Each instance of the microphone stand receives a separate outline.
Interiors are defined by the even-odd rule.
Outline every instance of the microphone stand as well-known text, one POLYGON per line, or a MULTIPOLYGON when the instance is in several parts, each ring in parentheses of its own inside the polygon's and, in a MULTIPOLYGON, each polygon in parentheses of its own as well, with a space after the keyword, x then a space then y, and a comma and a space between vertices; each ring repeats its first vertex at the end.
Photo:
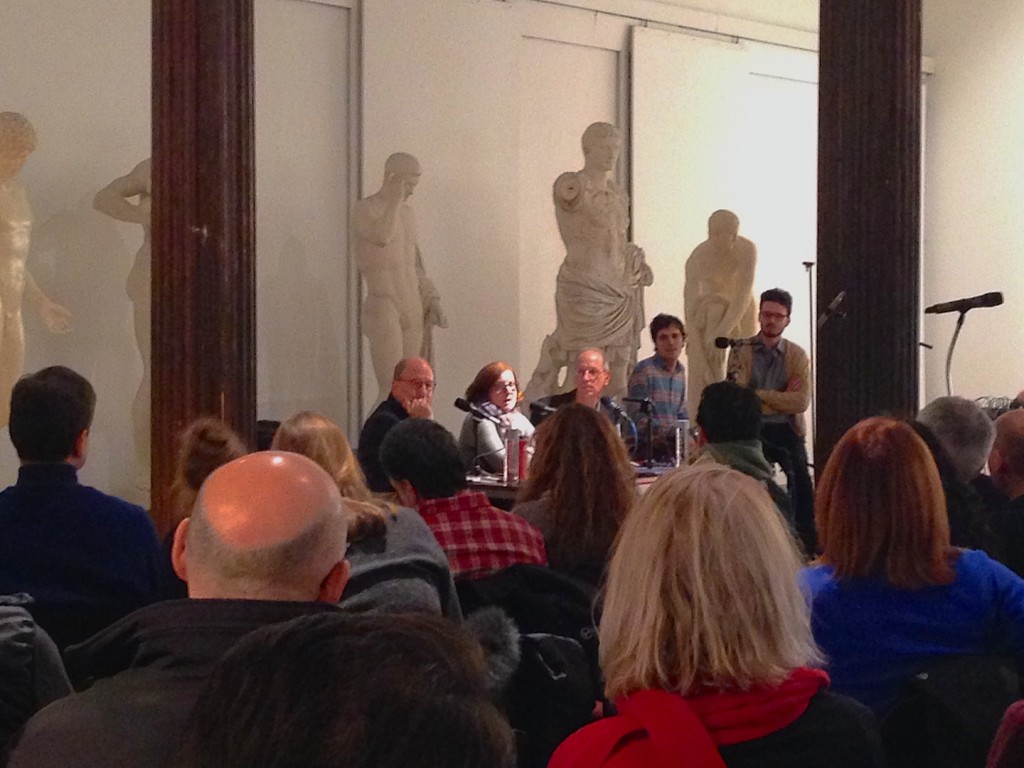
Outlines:
POLYGON ((814 369, 816 353, 815 339, 816 327, 815 319, 817 314, 815 310, 814 297, 814 281, 812 272, 815 262, 811 261, 802 262, 806 272, 808 281, 809 332, 810 348, 810 382, 811 440, 813 446, 816 433, 816 415, 815 396, 816 382, 814 369))
POLYGON ((654 464, 653 455, 653 403, 649 398, 646 398, 639 404, 640 412, 646 416, 645 433, 645 444, 643 465, 647 468, 652 468, 654 464))
POLYGON ((968 310, 960 310, 955 328, 947 353, 945 367, 945 375, 947 395, 952 396, 953 392, 951 374, 951 367, 953 351, 964 323, 966 314, 968 310))

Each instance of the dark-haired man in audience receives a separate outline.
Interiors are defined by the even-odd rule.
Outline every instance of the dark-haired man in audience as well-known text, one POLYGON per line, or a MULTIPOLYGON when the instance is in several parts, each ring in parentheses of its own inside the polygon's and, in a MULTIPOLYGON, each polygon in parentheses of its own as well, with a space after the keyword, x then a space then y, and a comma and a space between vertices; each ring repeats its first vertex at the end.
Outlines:
POLYGON ((1018 409, 1003 414, 996 421, 996 436, 988 461, 989 470, 994 482, 1008 497, 1010 501, 993 517, 992 526, 1000 560, 1019 575, 1024 576, 1024 410, 1018 409))
POLYGON ((61 649, 81 640, 132 611, 158 599, 161 550, 152 521, 142 508, 79 483, 76 475, 86 462, 96 395, 90 383, 76 372, 59 365, 20 378, 12 391, 9 433, 21 463, 17 483, 0 493, 0 593, 29 593, 35 600, 26 607, 61 649))
POLYGON ((805 441, 806 429, 804 413, 810 405, 811 384, 809 356, 800 346, 781 337, 790 323, 793 296, 784 290, 775 287, 764 292, 760 295, 759 314, 760 332, 749 341, 755 342, 731 349, 727 363, 728 379, 752 389, 761 402, 763 418, 762 436, 766 458, 781 464, 786 472, 793 505, 798 534, 807 553, 813 556, 817 546, 814 522, 814 494, 809 472, 805 441))
POLYGON ((421 358, 402 359, 394 369, 390 394, 370 415, 364 423, 359 438, 357 452, 359 461, 367 480, 368 487, 377 494, 391 491, 391 486, 381 464, 379 455, 380 447, 387 433, 398 423, 411 417, 433 419, 432 402, 435 384, 434 373, 428 362, 421 358))
POLYGON ((652 418, 652 435, 655 455, 668 455, 670 442, 674 446, 674 440, 670 440, 678 420, 688 418, 686 404, 686 371, 680 360, 685 344, 686 336, 684 325, 679 318, 668 314, 658 314, 652 319, 649 328, 655 350, 654 356, 639 361, 628 379, 628 398, 649 400, 651 413, 645 413, 639 404, 631 403, 629 408, 637 422, 641 440, 645 440, 645 419, 652 418))
POLYGON ((385 438, 380 451, 381 462, 402 503, 419 511, 448 557, 450 569, 455 578, 478 578, 518 563, 547 564, 546 552, 542 534, 519 516, 492 507, 484 493, 469 491, 464 468, 455 438, 442 426, 427 419, 409 419, 395 426, 385 438))
POLYGON ((709 384, 702 392, 696 419, 699 430, 700 455, 696 461, 712 461, 729 466, 763 483, 787 523, 795 530, 792 508, 787 493, 774 482, 772 469, 764 455, 761 439, 762 423, 761 403, 752 390, 729 381, 709 384))
POLYGON ((257 628, 314 612, 335 611, 350 572, 345 556, 347 520, 334 479, 312 461, 295 453, 264 452, 247 455, 220 467, 204 482, 191 518, 182 521, 175 534, 172 557, 177 574, 187 583, 189 598, 153 604, 130 615, 68 652, 66 665, 76 687, 89 689, 46 707, 28 722, 11 758, 10 767, 146 768, 163 763, 172 751, 202 683, 219 658, 244 635, 257 628))

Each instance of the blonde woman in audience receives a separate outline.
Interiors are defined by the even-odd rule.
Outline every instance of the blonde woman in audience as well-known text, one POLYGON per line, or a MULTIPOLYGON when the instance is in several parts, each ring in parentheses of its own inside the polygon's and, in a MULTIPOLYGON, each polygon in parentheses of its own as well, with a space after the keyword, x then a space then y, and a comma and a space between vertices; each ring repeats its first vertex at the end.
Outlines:
POLYGON ((613 542, 625 517, 636 499, 634 471, 624 444, 609 420, 600 411, 578 404, 569 404, 546 418, 535 432, 535 451, 528 478, 513 510, 541 531, 544 537, 550 568, 598 586, 606 568, 613 542))
POLYGON ((393 507, 375 499, 368 488, 351 446, 340 427, 322 415, 311 411, 303 411, 282 422, 273 439, 272 449, 299 453, 313 460, 333 477, 343 497, 349 500, 347 508, 351 516, 348 554, 352 572, 342 603, 351 610, 423 611, 440 613, 460 620, 461 614, 447 559, 427 525, 414 510, 393 507))
POLYGON ((951 548, 945 498, 937 467, 925 442, 908 424, 886 418, 869 418, 850 428, 833 450, 816 491, 816 522, 823 555, 802 575, 811 595, 815 638, 829 659, 828 667, 835 689, 857 698, 882 716, 891 708, 902 684, 938 662, 958 656, 1009 654, 1024 662, 1024 580, 980 551, 951 548))
POLYGON ((620 713, 582 729, 561 744, 549 768, 720 766, 738 768, 776 766, 791 768, 870 768, 884 764, 873 715, 858 703, 828 691, 828 676, 817 667, 823 660, 812 638, 807 604, 796 583, 802 561, 790 533, 758 481, 724 466, 710 464, 673 471, 656 482, 626 519, 610 565, 600 629, 600 656, 608 693, 620 713))

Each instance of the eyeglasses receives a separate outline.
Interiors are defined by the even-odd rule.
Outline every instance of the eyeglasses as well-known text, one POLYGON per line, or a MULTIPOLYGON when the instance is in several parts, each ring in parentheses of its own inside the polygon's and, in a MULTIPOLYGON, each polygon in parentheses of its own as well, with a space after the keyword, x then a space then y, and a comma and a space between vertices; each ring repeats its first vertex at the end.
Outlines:
POLYGON ((513 381, 496 381, 491 388, 492 391, 513 391, 517 390, 517 384, 513 381))
POLYGON ((437 382, 421 379, 397 379, 399 381, 411 384, 416 389, 422 388, 428 391, 433 391, 437 382))
POLYGON ((787 319, 790 315, 779 313, 762 311, 760 314, 761 317, 770 320, 780 320, 787 319))
POLYGON ((599 376, 604 372, 603 369, 595 367, 581 367, 576 370, 577 375, 582 378, 588 376, 597 378, 599 376))

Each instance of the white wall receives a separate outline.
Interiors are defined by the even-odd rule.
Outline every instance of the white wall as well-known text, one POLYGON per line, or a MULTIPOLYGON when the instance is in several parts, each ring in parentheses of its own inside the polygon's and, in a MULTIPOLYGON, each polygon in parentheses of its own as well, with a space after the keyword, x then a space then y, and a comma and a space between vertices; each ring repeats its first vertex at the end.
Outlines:
MULTIPOLYGON (((969 312, 953 359, 953 392, 968 397, 987 395, 1012 396, 1024 388, 1024 368, 1021 363, 1021 332, 1024 328, 1024 228, 1019 214, 1024 208, 1024 64, 1019 37, 1024 27, 1024 3, 984 0, 967 13, 959 0, 924 0, 924 51, 936 60, 935 73, 929 77, 926 157, 924 297, 927 304, 998 290, 1004 293, 1004 306, 969 312)), ((925 351, 927 400, 945 394, 944 367, 946 350, 955 325, 955 315, 927 316, 924 339, 936 346, 932 352, 925 351)))

